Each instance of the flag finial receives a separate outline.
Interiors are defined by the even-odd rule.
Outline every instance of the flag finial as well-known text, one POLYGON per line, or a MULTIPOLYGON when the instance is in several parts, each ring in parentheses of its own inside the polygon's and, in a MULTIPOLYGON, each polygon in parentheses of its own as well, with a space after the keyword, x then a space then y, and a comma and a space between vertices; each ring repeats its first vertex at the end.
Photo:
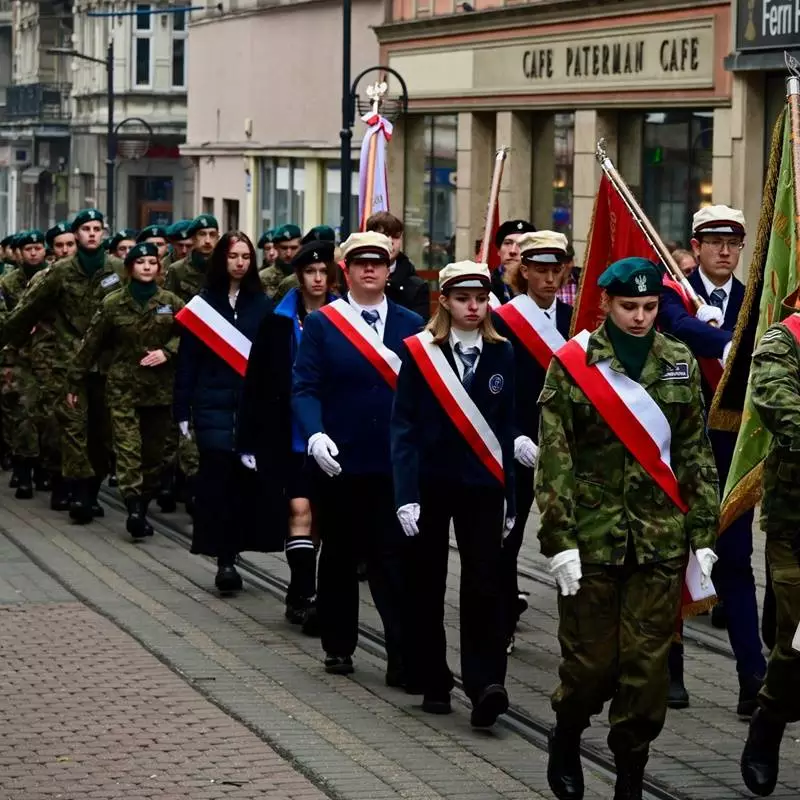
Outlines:
POLYGON ((785 63, 787 68, 792 75, 797 78, 800 78, 800 62, 792 55, 788 51, 784 51, 785 63))

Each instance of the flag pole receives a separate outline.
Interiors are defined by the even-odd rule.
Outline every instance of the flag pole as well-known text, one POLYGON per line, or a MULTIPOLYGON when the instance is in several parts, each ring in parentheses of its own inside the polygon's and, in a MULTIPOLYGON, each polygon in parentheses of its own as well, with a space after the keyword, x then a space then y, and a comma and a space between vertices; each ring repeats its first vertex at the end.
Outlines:
MULTIPOLYGON (((366 177, 363 207, 363 218, 361 222, 361 231, 365 229, 367 220, 371 216, 373 207, 375 180, 375 168, 378 138, 381 134, 379 129, 372 136, 369 141, 367 158, 366 177)), ((367 124, 372 124, 372 120, 380 121, 380 106, 388 87, 386 81, 379 81, 366 87, 366 92, 372 104, 371 114, 361 118, 365 121, 370 120, 367 124)))
POLYGON ((798 244, 796 248, 797 274, 800 279, 800 63, 789 53, 785 52, 785 62, 790 74, 786 81, 786 89, 790 132, 793 184, 795 211, 795 234, 798 244))
POLYGON ((503 146, 496 151, 495 163, 487 209, 484 232, 482 242, 479 263, 488 264, 489 249, 491 233, 495 210, 498 200, 499 192, 503 174, 505 161, 510 148, 503 146))

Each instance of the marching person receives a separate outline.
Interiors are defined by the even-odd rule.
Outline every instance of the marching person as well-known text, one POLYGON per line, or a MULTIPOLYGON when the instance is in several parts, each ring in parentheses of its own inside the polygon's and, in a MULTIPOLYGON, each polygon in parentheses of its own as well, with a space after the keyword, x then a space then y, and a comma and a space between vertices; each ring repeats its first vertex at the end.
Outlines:
POLYGON ((110 410, 118 484, 128 512, 126 528, 135 540, 154 534, 146 517, 149 503, 158 486, 163 462, 163 448, 172 426, 171 407, 179 332, 174 316, 184 305, 178 297, 159 287, 157 280, 160 273, 159 248, 155 242, 138 243, 128 251, 124 263, 127 280, 123 288, 105 298, 94 318, 70 366, 69 391, 66 399, 71 408, 79 403, 79 389, 91 367, 104 352, 110 360, 106 385, 106 397, 110 410))
MULTIPOLYGON (((252 243, 244 233, 234 231, 222 235, 212 253, 206 274, 206 287, 195 301, 199 300, 205 325, 199 330, 212 332, 204 338, 188 329, 181 335, 174 394, 173 415, 184 438, 195 437, 200 456, 191 553, 216 557, 218 566, 215 585, 222 594, 242 589, 242 579, 235 567, 236 555, 246 550, 271 552, 282 548, 286 526, 285 504, 280 488, 262 484, 256 474, 242 464, 236 442, 236 429, 244 378, 225 357, 227 349, 219 350, 217 343, 221 337, 231 346, 243 336, 250 342, 254 340, 263 320, 270 312, 271 304, 262 291, 258 276, 255 252, 252 243), (275 548, 268 544, 262 519, 277 531, 279 544, 275 548)), ((276 420, 276 427, 288 426, 289 418, 276 420)), ((184 313, 193 308, 190 302, 184 313)))
POLYGON ((112 255, 124 262, 126 256, 129 250, 135 245, 138 233, 135 229, 121 229, 108 240, 108 252, 112 255))
POLYGON ((168 249, 168 230, 166 226, 158 225, 153 224, 143 228, 138 234, 136 238, 136 243, 151 243, 155 244, 158 250, 158 254, 159 262, 167 257, 168 249))
POLYGON ((269 229, 262 234, 257 243, 257 249, 262 252, 262 260, 259 269, 259 273, 263 272, 267 268, 273 266, 277 258, 277 250, 274 245, 274 229, 269 229))
MULTIPOLYGON (((276 449, 274 438, 285 432, 277 429, 271 416, 265 414, 265 409, 275 395, 282 396, 283 382, 291 388, 291 372, 308 315, 336 299, 330 290, 336 279, 335 248, 333 241, 308 241, 295 256, 292 263, 300 288, 291 289, 272 314, 266 317, 253 344, 249 359, 243 395, 239 433, 239 447, 245 463, 254 463, 260 471, 262 461, 276 449)), ((316 549, 311 535, 312 515, 312 472, 306 452, 306 441, 295 419, 292 426, 291 454, 287 463, 281 465, 286 478, 289 507, 289 524, 285 550, 291 576, 286 598, 286 617, 292 624, 300 624, 307 635, 319 635, 316 601, 316 549)))
POLYGON ((758 707, 751 720, 748 738, 741 759, 742 776, 748 789, 758 796, 768 796, 774 791, 778 779, 780 746, 786 724, 800 720, 800 646, 797 633, 800 620, 800 468, 800 314, 794 313, 782 322, 772 325, 762 337, 753 356, 750 377, 751 398, 764 426, 772 435, 770 449, 764 462, 763 493, 760 522, 766 537, 766 555, 775 597, 776 619, 776 639, 768 661, 765 681, 758 697, 758 707))
POLYGON ((507 660, 504 635, 506 610, 502 583, 501 556, 504 536, 514 525, 514 355, 511 345, 493 329, 489 305, 491 278, 488 267, 464 260, 441 269, 439 308, 424 332, 405 340, 391 424, 391 437, 397 516, 406 535, 412 538, 410 594, 415 643, 409 672, 424 691, 423 711, 450 713, 453 678, 447 664, 444 622, 444 596, 447 583, 450 523, 452 519, 461 559, 460 612, 461 662, 464 688, 473 705, 471 724, 479 728, 490 727, 508 708, 508 696, 504 687, 507 660))
POLYGON ((273 242, 276 249, 277 257, 272 265, 262 269, 260 273, 260 277, 263 288, 268 297, 272 299, 275 295, 281 282, 292 274, 291 262, 301 245, 302 231, 297 225, 289 223, 277 228, 273 234, 273 242))
POLYGON ((185 259, 188 255, 191 248, 192 242, 191 238, 187 232, 192 223, 191 219, 183 219, 174 222, 166 228, 168 247, 168 251, 161 264, 161 271, 162 275, 166 275, 169 269, 174 262, 185 259))
POLYGON ((359 598, 357 564, 360 559, 366 560, 370 588, 384 627, 388 659, 386 683, 394 687, 407 685, 403 661, 406 647, 403 619, 406 609, 405 539, 395 515, 389 442, 389 422, 402 341, 422 328, 422 318, 388 300, 385 293, 391 255, 391 241, 381 233, 353 233, 341 247, 349 282, 348 294, 307 316, 295 363, 292 401, 293 413, 314 463, 314 493, 317 528, 322 544, 318 570, 318 612, 326 672, 349 675, 354 669, 352 659, 358 639, 359 598))
POLYGON ((507 220, 500 225, 495 235, 494 244, 498 252, 500 264, 492 273, 492 291, 496 298, 501 304, 509 301, 513 296, 513 291, 506 278, 506 274, 511 274, 519 268, 520 262, 519 240, 524 234, 537 231, 535 227, 529 220, 507 220))
MULTIPOLYGON (((740 210, 720 205, 700 209, 693 217, 693 237, 690 243, 699 267, 688 276, 688 281, 706 304, 696 311, 675 291, 665 290, 659 316, 660 329, 683 341, 700 363, 706 405, 709 406, 731 347, 733 333, 744 298, 744 286, 735 276, 745 238, 745 218, 740 210)), ((719 537, 717 552, 719 559, 714 571, 714 584, 719 598, 724 607, 729 638, 735 656, 740 690, 736 712, 741 716, 750 717, 757 706, 757 698, 766 670, 766 662, 762 652, 755 581, 752 565, 754 510, 739 516, 719 537)), ((721 486, 725 486, 736 446, 737 432, 713 430, 709 433, 721 486)), ((682 646, 676 645, 671 656, 671 671, 682 676, 682 646)))
POLYGON ((74 233, 72 233, 69 222, 63 221, 58 223, 47 231, 45 235, 45 241, 47 249, 52 255, 52 261, 57 261, 63 258, 68 258, 74 255, 77 249, 77 245, 74 233))
POLYGON ((524 595, 520 593, 517 577, 517 560, 534 497, 534 469, 538 452, 539 407, 537 403, 553 353, 567 342, 573 308, 556 298, 568 260, 568 242, 563 234, 547 230, 523 234, 518 241, 522 264, 509 276, 517 295, 493 313, 493 322, 499 334, 510 340, 514 349, 516 369, 515 423, 516 427, 515 442, 516 519, 514 527, 506 538, 502 549, 503 583, 507 600, 506 646, 509 653, 513 650, 516 624, 528 605, 524 595))
POLYGON ((674 632, 690 546, 694 551, 706 586, 713 566, 719 505, 713 456, 706 432, 698 367, 686 346, 654 330, 662 286, 661 268, 643 258, 626 258, 611 265, 599 278, 607 320, 591 334, 584 331, 558 350, 549 367, 540 399, 539 457, 535 482, 536 500, 541 512, 540 542, 559 590, 560 684, 551 698, 557 721, 550 738, 548 785, 560 800, 584 797, 579 740, 589 721, 610 699, 608 744, 618 768, 614 800, 639 800, 650 743, 660 734, 666 714, 668 653, 674 632))

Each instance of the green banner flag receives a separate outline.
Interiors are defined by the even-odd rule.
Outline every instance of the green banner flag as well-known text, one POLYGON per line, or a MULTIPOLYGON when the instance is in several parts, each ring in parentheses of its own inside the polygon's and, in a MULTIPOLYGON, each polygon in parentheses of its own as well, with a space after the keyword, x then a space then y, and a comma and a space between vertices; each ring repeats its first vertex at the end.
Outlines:
MULTIPOLYGON (((749 275, 743 307, 734 337, 732 358, 738 357, 742 368, 748 368, 752 351, 769 325, 784 318, 789 313, 781 304, 799 286, 796 265, 797 237, 794 201, 790 127, 787 114, 783 114, 775 127, 756 245, 749 275), (749 346, 745 348, 741 346, 746 340, 749 346)), ((734 520, 754 507, 760 501, 763 463, 771 438, 752 402, 748 383, 745 394, 736 446, 722 501, 720 530, 724 531, 734 520)))

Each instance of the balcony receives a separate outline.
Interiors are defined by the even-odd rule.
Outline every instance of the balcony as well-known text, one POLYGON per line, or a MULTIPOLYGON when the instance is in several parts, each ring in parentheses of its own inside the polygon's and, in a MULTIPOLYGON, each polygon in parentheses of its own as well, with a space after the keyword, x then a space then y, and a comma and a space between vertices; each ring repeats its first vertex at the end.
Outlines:
POLYGON ((6 90, 6 100, 5 117, 9 120, 34 120, 41 122, 66 123, 69 118, 69 86, 65 84, 51 84, 35 83, 29 84, 8 86, 6 90))

